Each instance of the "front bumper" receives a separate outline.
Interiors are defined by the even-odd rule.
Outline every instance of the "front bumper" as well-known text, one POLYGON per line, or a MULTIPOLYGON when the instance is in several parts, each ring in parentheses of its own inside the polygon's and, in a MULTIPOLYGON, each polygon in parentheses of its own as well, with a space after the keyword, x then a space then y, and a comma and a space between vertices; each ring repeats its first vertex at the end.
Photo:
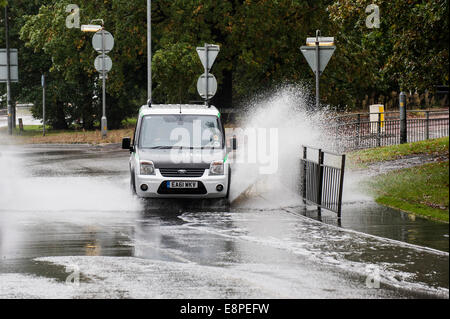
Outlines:
POLYGON ((226 197, 228 186, 228 174, 208 176, 209 172, 207 168, 201 177, 166 177, 161 175, 159 169, 155 169, 155 175, 135 175, 136 194, 140 197, 155 198, 221 198, 226 197), (197 181, 202 184, 207 192, 203 194, 163 194, 162 195, 160 185, 168 181, 197 181), (145 183, 149 188, 144 192, 140 187, 145 183), (222 191, 217 191, 216 188, 219 184, 223 185, 222 191))

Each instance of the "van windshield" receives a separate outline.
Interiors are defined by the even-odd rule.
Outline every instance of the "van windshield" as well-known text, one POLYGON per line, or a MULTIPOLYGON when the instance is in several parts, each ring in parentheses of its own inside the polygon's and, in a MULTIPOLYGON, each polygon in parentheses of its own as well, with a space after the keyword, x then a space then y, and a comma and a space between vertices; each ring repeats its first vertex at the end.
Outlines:
POLYGON ((143 117, 139 137, 139 146, 142 148, 157 148, 161 149, 178 148, 197 148, 201 149, 210 148, 223 148, 223 137, 218 117, 207 115, 191 115, 177 114, 175 115, 148 115, 143 117))

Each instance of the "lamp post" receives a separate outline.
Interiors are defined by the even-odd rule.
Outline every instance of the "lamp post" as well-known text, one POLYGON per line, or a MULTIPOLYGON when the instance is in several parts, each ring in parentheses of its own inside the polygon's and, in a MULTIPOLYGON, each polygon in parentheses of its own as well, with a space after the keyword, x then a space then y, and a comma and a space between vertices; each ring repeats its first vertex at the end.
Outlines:
POLYGON ((11 98, 10 93, 11 89, 10 86, 11 82, 10 59, 9 37, 8 14, 8 6, 5 6, 5 25, 6 41, 5 39, 6 45, 6 50, 7 72, 7 94, 6 92, 7 97, 6 102, 7 100, 8 128, 8 134, 12 136, 13 125, 13 121, 15 121, 15 118, 13 118, 13 112, 11 104, 11 98))
POLYGON ((95 21, 101 22, 101 25, 93 25, 95 24, 83 25, 81 27, 81 32, 96 32, 101 31, 101 48, 102 64, 101 68, 102 82, 102 109, 101 128, 101 132, 102 138, 106 138, 107 134, 107 129, 106 106, 106 81, 105 58, 105 36, 104 23, 103 19, 95 19, 90 22, 91 24, 95 21))
POLYGON ((147 78, 148 102, 146 103, 151 104, 152 90, 152 72, 151 68, 152 58, 152 54, 151 49, 152 51, 151 38, 151 0, 147 0, 147 61, 148 63, 147 67, 148 71, 147 78))
POLYGON ((42 97, 43 113, 43 136, 45 136, 46 132, 45 128, 46 122, 45 104, 45 84, 46 86, 45 79, 45 74, 42 74, 41 79, 42 93, 42 97))

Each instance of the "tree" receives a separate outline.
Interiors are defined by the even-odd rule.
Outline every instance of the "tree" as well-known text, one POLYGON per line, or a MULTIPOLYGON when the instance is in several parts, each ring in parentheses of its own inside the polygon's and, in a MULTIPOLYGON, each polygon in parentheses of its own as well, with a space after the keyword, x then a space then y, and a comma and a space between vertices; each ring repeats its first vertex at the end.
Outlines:
POLYGON ((211 103, 219 107, 232 107, 232 71, 235 58, 230 36, 233 12, 240 1, 198 0, 159 0, 152 2, 153 17, 153 45, 157 59, 153 62, 155 90, 155 99, 159 102, 180 101, 177 87, 173 87, 169 93, 160 94, 161 90, 166 88, 166 84, 159 83, 163 79, 167 79, 166 70, 157 64, 165 61, 164 55, 170 60, 175 56, 186 56, 186 64, 180 63, 176 67, 176 73, 172 73, 172 80, 180 76, 185 79, 183 83, 189 82, 189 88, 184 94, 183 102, 201 99, 196 92, 197 78, 203 73, 203 69, 195 51, 196 46, 202 46, 206 43, 218 44, 221 48, 220 54, 214 64, 212 72, 218 80, 218 91, 211 103), (190 48, 192 52, 187 52, 185 48, 190 48), (176 98, 167 99, 173 94, 176 98), (192 78, 187 79, 187 75, 192 75, 192 78))
POLYGON ((195 89, 198 75, 201 73, 202 66, 196 52, 195 47, 187 43, 179 42, 174 44, 168 44, 156 51, 153 57, 153 69, 158 80, 157 85, 153 93, 155 100, 167 101, 165 103, 181 103, 189 101, 196 93, 195 89))
MULTIPOLYGON (((57 100, 64 101, 68 113, 68 123, 79 120, 85 128, 92 128, 95 121, 99 119, 101 114, 101 105, 99 99, 93 99, 94 95, 99 95, 98 73, 94 68, 93 62, 97 54, 93 49, 91 45, 92 34, 86 34, 75 28, 71 29, 66 27, 65 21, 68 14, 65 10, 70 1, 51 1, 46 5, 42 5, 39 9, 39 13, 25 16, 26 21, 20 32, 21 39, 26 42, 26 46, 31 48, 36 52, 43 52, 52 61, 49 73, 56 75, 52 78, 59 81, 57 87, 67 87, 68 91, 55 91, 59 96, 57 100)), ((145 7, 141 7, 145 1, 139 4, 121 0, 105 1, 93 1, 83 0, 79 2, 81 22, 86 23, 95 18, 105 18, 105 29, 112 32, 115 38, 115 46, 110 55, 113 61, 113 70, 108 74, 107 89, 107 108, 108 124, 110 128, 117 128, 124 117, 134 114, 142 102, 144 82, 146 74, 144 66, 144 49, 146 44, 145 27, 134 22, 145 19, 145 7), (137 36, 129 36, 132 32, 137 32, 137 36), (124 12, 131 16, 127 17, 124 12)))
POLYGON ((387 95, 393 90, 432 90, 434 85, 448 83, 448 52, 449 44, 448 21, 448 0, 433 1, 429 0, 401 1, 393 1, 381 0, 376 2, 380 10, 380 28, 368 29, 365 22, 367 17, 365 9, 373 1, 359 0, 361 1, 341 0, 331 5, 328 9, 336 31, 338 47, 335 58, 339 64, 339 68, 332 71, 332 81, 352 96, 355 104, 355 99, 361 99, 364 95, 375 92, 387 95), (339 82, 338 78, 346 80, 339 82))
MULTIPOLYGON (((199 99, 196 89, 196 80, 204 72, 194 48, 209 43, 220 45, 221 51, 212 70, 218 81, 218 92, 211 102, 220 108, 239 105, 254 94, 267 91, 284 83, 313 84, 313 74, 299 49, 306 37, 314 35, 319 28, 324 36, 335 36, 337 49, 321 79, 321 101, 341 109, 358 106, 364 97, 373 93, 387 95, 394 89, 419 90, 431 89, 434 84, 448 84, 448 0, 375 1, 380 6, 381 24, 379 29, 368 29, 365 24, 366 17, 365 8, 372 0, 228 0, 152 0, 153 98, 154 103, 186 103, 199 99)), ((101 86, 93 62, 97 54, 91 47, 91 34, 84 34, 78 29, 68 29, 65 25, 69 0, 18 0, 11 3, 11 46, 19 48, 20 85, 13 86, 19 99, 35 101, 35 114, 40 115, 40 74, 46 72, 48 79, 48 95, 50 120, 55 126, 62 127, 78 121, 86 128, 92 128, 99 120, 101 113, 100 92, 101 86)), ((107 111, 108 123, 111 128, 118 127, 124 117, 134 115, 147 98, 146 85, 147 75, 146 0, 79 0, 81 24, 89 23, 91 19, 104 18, 106 28, 115 37, 115 46, 110 55, 114 63, 107 82, 107 111)))
POLYGON ((252 1, 243 1, 237 9, 233 19, 231 41, 234 45, 236 52, 234 79, 234 94, 239 98, 244 98, 254 93, 275 87, 280 83, 288 82, 293 83, 310 83, 313 79, 311 71, 300 51, 300 46, 304 44, 306 37, 314 35, 316 29, 321 29, 324 35, 328 32, 326 5, 332 1, 315 1, 285 0, 275 1, 256 0, 252 1))

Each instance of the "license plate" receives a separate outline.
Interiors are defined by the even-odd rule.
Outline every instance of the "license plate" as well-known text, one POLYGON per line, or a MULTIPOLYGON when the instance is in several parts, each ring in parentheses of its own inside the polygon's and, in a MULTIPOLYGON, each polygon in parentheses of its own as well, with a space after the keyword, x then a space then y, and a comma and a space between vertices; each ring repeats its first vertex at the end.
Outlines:
POLYGON ((198 188, 198 182, 196 181, 168 181, 167 184, 167 188, 198 188))

